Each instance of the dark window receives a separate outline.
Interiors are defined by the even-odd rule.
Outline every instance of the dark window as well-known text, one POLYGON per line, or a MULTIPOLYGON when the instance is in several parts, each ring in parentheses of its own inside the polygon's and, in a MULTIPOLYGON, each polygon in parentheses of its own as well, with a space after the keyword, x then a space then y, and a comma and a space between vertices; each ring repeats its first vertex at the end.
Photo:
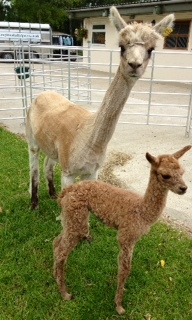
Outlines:
POLYGON ((176 21, 174 27, 173 31, 170 35, 165 38, 164 47, 164 48, 169 49, 183 49, 183 50, 187 49, 188 45, 189 34, 190 26, 190 21, 176 21))
POLYGON ((105 25, 93 25, 92 34, 92 44, 99 44, 104 45, 105 43, 105 33, 106 35, 105 29, 105 25))

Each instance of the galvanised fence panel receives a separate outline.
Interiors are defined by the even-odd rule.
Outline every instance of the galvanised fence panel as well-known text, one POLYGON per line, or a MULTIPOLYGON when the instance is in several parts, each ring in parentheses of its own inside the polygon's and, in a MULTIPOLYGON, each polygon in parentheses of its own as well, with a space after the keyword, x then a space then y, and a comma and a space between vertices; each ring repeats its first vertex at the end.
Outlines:
MULTIPOLYGON (((31 102, 39 92, 46 90, 54 90, 76 103, 81 105, 94 113, 100 104, 114 76, 115 71, 118 66, 119 50, 112 50, 100 49, 92 47, 72 47, 68 48, 68 56, 62 57, 62 55, 54 54, 55 46, 49 46, 49 50, 50 54, 45 58, 33 56, 35 50, 35 46, 28 46, 27 50, 32 52, 27 59, 24 54, 25 48, 21 45, 17 47, 17 55, 12 59, 0 59, 0 122, 7 124, 10 120, 24 126, 27 110, 31 102), (76 55, 73 55, 75 50, 76 55)), ((192 125, 192 52, 168 52, 164 50, 160 52, 157 51, 153 52, 151 60, 143 77, 137 82, 133 88, 118 122, 127 125, 132 124, 137 125, 174 126, 183 127, 185 135, 189 136, 192 125)), ((38 51, 45 50, 43 46, 39 46, 38 51)), ((66 47, 61 46, 59 50, 66 50, 66 47)))

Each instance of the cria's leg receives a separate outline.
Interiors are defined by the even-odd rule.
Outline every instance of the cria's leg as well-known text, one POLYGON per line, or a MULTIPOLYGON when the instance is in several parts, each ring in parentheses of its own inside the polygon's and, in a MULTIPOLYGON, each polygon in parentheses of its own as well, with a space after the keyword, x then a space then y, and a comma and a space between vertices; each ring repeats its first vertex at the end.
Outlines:
POLYGON ((125 282, 127 278, 130 273, 131 269, 131 265, 133 250, 133 245, 130 245, 127 241, 127 246, 121 246, 121 248, 118 259, 118 282, 116 294, 115 299, 116 306, 116 310, 119 314, 123 314, 125 313, 125 309, 122 306, 122 302, 124 287, 125 282))
POLYGON ((86 217, 84 217, 82 232, 82 239, 89 241, 93 240, 92 239, 92 237, 89 232, 89 214, 88 210, 86 210, 87 214, 86 212, 86 217))
POLYGON ((38 146, 36 145, 31 146, 29 145, 28 149, 29 153, 29 157, 30 173, 30 185, 31 203, 31 210, 38 209, 38 196, 39 178, 39 154, 40 150, 38 146))
POLYGON ((65 282, 65 265, 67 261, 68 256, 73 249, 77 244, 79 239, 77 236, 68 237, 62 233, 54 240, 54 269, 53 274, 56 281, 58 285, 59 290, 64 300, 71 300, 72 296, 72 295, 67 292, 67 290, 65 282))
POLYGON ((74 248, 77 244, 79 240, 84 238, 89 235, 89 226, 87 221, 88 219, 88 214, 87 210, 80 210, 77 212, 74 207, 74 213, 69 213, 67 222, 64 218, 64 227, 63 231, 54 241, 53 247, 54 251, 54 269, 53 274, 59 288, 59 290, 64 300, 70 300, 73 296, 67 292, 65 281, 65 267, 68 257, 70 253, 74 248))
POLYGON ((56 162, 50 158, 49 157, 45 157, 44 166, 45 178, 46 176, 48 186, 49 194, 51 198, 55 199, 57 197, 55 188, 54 183, 54 170, 56 162))

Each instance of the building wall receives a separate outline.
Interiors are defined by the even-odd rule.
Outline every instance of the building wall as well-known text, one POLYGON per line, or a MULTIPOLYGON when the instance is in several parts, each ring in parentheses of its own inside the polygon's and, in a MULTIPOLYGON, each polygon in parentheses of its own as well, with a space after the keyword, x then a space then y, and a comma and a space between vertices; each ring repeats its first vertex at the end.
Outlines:
MULTIPOLYGON (((88 39, 84 40, 83 46, 90 46, 92 50, 91 55, 92 68, 95 70, 104 71, 109 71, 108 65, 110 57, 108 52, 101 50, 104 49, 114 49, 116 52, 112 56, 112 61, 113 65, 112 72, 115 72, 119 63, 118 33, 116 31, 115 27, 111 23, 108 17, 101 17, 99 18, 86 18, 84 21, 84 25, 88 30, 88 39), (105 45, 96 45, 91 43, 92 27, 95 24, 105 24, 106 32, 106 41, 105 45), (100 61, 103 65, 98 65, 100 61)), ((192 77, 192 69, 190 72, 187 67, 192 67, 191 53, 190 55, 189 52, 192 52, 192 24, 191 22, 188 50, 175 50, 163 49, 164 39, 158 41, 156 49, 159 53, 155 55, 155 65, 164 65, 166 69, 169 66, 173 66, 172 71, 174 73, 175 79, 181 80, 191 81, 192 77), (187 71, 183 70, 181 75, 179 65, 185 66, 187 71), (183 59, 183 52, 184 54, 185 59, 183 59)), ((144 22, 150 22, 155 19, 157 22, 167 15, 158 15, 136 16, 134 20, 140 20, 144 22)), ((156 67, 155 70, 155 78, 160 79, 165 79, 169 80, 169 72, 165 73, 164 69, 156 67)), ((192 12, 186 13, 179 13, 175 14, 176 20, 192 19, 192 12)), ((148 68, 144 75, 145 78, 149 78, 152 69, 148 68)), ((129 17, 124 16, 124 21, 130 21, 129 17)), ((173 75, 172 73, 171 79, 173 75)))

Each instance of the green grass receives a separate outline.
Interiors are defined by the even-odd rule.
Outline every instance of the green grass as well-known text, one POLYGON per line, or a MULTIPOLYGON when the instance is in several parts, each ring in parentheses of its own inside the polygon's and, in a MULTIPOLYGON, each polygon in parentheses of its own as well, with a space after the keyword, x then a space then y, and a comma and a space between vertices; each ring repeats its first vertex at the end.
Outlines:
MULTIPOLYGON (((60 224, 55 218, 59 215, 60 211, 56 201, 50 199, 47 192, 43 172, 41 172, 40 198, 40 207, 38 211, 31 212, 28 189, 29 183, 29 174, 27 145, 25 141, 1 128, 0 129, 0 249, 0 320, 19 320, 23 319, 32 320, 102 320, 123 319, 138 320, 142 319, 161 320, 192 320, 192 275, 191 271, 192 263, 192 241, 181 232, 175 230, 165 224, 159 223, 154 226, 148 235, 144 236, 137 244, 135 248, 132 266, 132 272, 126 284, 126 290, 124 294, 123 305, 126 309, 126 315, 120 316, 116 313, 114 304, 117 276, 117 261, 118 247, 116 239, 116 231, 105 227, 95 218, 91 216, 91 233, 94 239, 91 243, 81 242, 69 257, 67 267, 67 281, 69 290, 74 296, 73 301, 63 302, 58 292, 56 283, 52 276, 53 255, 52 250, 52 241, 61 230, 60 224), (165 268, 161 267, 160 260, 165 260, 165 268)), ((56 173, 56 182, 58 191, 60 187, 60 173, 58 167, 56 173)), ((43 156, 41 162, 41 171, 42 171, 43 156)))

